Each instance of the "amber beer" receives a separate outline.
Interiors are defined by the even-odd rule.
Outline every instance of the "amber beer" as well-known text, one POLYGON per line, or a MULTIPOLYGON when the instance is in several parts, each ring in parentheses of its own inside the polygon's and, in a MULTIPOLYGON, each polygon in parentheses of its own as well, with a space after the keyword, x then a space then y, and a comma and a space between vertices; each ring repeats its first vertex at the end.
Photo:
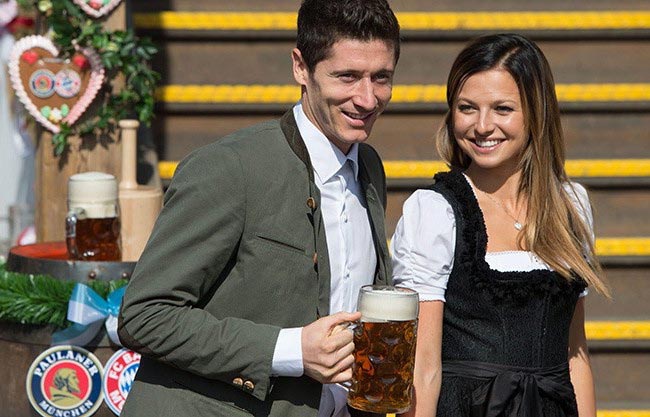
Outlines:
POLYGON ((348 404, 356 409, 376 413, 402 413, 408 411, 411 403, 417 327, 418 301, 417 292, 405 288, 389 286, 375 286, 371 285, 362 287, 359 296, 358 310, 363 314, 359 325, 354 329, 355 359, 351 384, 348 396, 348 404))
POLYGON ((71 176, 68 183, 68 214, 66 218, 66 242, 70 258, 75 260, 96 261, 121 261, 119 208, 117 183, 115 177, 109 174, 98 172, 87 172, 71 176))

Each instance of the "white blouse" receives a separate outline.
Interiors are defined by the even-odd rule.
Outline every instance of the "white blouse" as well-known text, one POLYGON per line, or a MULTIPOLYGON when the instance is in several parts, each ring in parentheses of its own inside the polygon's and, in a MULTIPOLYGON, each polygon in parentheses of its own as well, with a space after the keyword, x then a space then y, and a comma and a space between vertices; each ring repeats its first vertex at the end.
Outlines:
MULTIPOLYGON (((452 207, 442 195, 432 190, 421 189, 414 192, 404 203, 403 212, 391 241, 391 248, 393 264, 393 284, 409 287, 419 292, 420 301, 445 300, 445 293, 449 276, 453 268, 456 233, 455 219, 452 207)), ((503 272, 510 271, 526 271, 551 268, 533 253, 528 251, 486 252, 486 261, 491 269, 503 272)), ((577 183, 569 182, 564 187, 587 226, 593 239, 593 218, 587 193, 583 186, 577 183)), ((586 289, 580 296, 588 294, 586 289)))

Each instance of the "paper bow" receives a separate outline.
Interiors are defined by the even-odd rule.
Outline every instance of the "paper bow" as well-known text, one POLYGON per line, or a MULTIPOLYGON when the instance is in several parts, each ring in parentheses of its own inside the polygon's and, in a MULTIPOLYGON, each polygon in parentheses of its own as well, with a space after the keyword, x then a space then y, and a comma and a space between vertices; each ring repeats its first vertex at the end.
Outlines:
POLYGON ((117 333, 117 318, 126 287, 120 288, 110 293, 106 301, 91 288, 78 282, 74 288, 68 306, 67 319, 74 324, 63 330, 54 333, 52 337, 52 345, 73 344, 71 345, 85 346, 95 338, 104 322, 109 339, 114 343, 121 346, 117 333))

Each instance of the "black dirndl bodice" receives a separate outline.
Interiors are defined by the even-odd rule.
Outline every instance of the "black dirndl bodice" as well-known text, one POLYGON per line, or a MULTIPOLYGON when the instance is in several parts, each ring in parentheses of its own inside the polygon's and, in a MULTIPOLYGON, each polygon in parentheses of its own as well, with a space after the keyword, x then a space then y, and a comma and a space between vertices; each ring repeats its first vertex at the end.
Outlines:
POLYGON ((441 194, 452 205, 456 222, 456 241, 454 263, 445 294, 442 345, 443 375, 437 417, 468 416, 475 417, 519 416, 554 417, 577 416, 575 397, 568 373, 568 342, 570 325, 579 295, 585 288, 584 280, 578 279, 570 282, 555 272, 548 270, 536 270, 528 272, 502 272, 490 269, 486 261, 487 235, 482 213, 472 190, 461 172, 455 170, 437 174, 432 189, 441 194))

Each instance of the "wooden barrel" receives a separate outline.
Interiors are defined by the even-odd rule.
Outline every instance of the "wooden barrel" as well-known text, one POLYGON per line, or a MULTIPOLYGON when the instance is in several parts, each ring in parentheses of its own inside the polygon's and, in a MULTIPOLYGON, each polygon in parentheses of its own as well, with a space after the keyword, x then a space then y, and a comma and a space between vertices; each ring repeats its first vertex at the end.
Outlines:
MULTIPOLYGON (((50 347, 52 333, 56 330, 53 326, 36 326, 0 321, 0 354, 3 364, 0 368, 0 401, 2 408, 0 415, 23 417, 28 416, 40 416, 30 405, 26 389, 26 379, 29 368, 38 355, 50 347)), ((46 274, 62 280, 71 280, 79 282, 85 282, 92 279, 112 280, 130 277, 136 262, 89 262, 68 260, 64 242, 55 242, 15 247, 10 250, 6 267, 8 271, 35 274, 46 274)), ((108 360, 120 347, 112 344, 102 330, 95 339, 84 348, 94 354, 104 366, 108 360)), ((103 403, 93 416, 110 417, 115 414, 103 403)))

